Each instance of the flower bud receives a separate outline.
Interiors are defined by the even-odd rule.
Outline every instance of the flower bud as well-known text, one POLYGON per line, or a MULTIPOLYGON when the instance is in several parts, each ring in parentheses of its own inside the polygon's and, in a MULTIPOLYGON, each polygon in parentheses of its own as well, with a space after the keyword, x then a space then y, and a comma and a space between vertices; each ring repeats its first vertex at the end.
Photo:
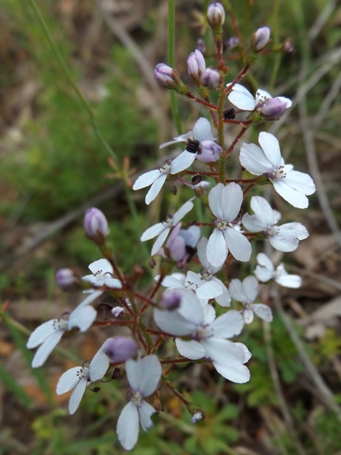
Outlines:
POLYGON ((219 145, 214 142, 210 140, 205 140, 200 143, 200 147, 198 153, 196 157, 197 160, 207 163, 209 163, 217 161, 220 157, 222 150, 222 149, 219 145))
POLYGON ((202 40, 204 39, 199 38, 197 42, 197 44, 196 49, 200 51, 203 54, 205 54, 206 50, 206 46, 204 41, 202 40))
POLYGON ((281 117, 287 108, 287 104, 280 99, 278 98, 271 98, 266 101, 263 105, 261 109, 261 113, 262 113, 264 117, 271 118, 277 118, 281 117))
POLYGON ((209 5, 207 13, 207 20, 210 26, 213 30, 219 28, 221 28, 224 23, 225 19, 225 11, 223 6, 219 3, 214 3, 210 5, 209 5))
POLYGON ((233 36, 225 43, 226 47, 231 50, 235 48, 239 43, 239 41, 240 41, 238 37, 233 36))
POLYGON ((154 77, 159 85, 168 89, 176 89, 180 87, 182 83, 178 72, 174 69, 163 63, 156 64, 154 71, 154 77))
POLYGON ((188 58, 187 62, 188 68, 188 72, 195 84, 200 85, 201 85, 201 83, 200 79, 202 74, 205 70, 206 69, 206 65, 205 60, 202 54, 199 50, 194 50, 196 51, 192 52, 188 58))
POLYGON ((201 233, 199 227, 195 225, 191 226, 186 230, 181 230, 181 223, 178 223, 174 228, 168 239, 165 249, 169 257, 177 262, 178 268, 182 268, 185 264, 189 262, 195 253, 196 251, 196 246, 200 238, 201 233))
POLYGON ((268 43, 270 39, 270 28, 266 26, 259 28, 253 35, 251 41, 251 48, 256 51, 258 52, 262 50, 268 43))
POLYGON ((219 86, 220 80, 220 76, 219 72, 210 68, 207 68, 202 74, 201 79, 202 85, 210 89, 217 89, 219 86))
POLYGON ((284 52, 288 54, 292 54, 295 50, 292 40, 289 38, 287 38, 284 42, 282 47, 283 51, 284 52))
POLYGON ((170 289, 172 290, 166 290, 162 295, 161 300, 161 304, 164 309, 169 310, 173 310, 179 308, 181 301, 181 297, 178 292, 174 291, 176 290, 170 289))
POLYGON ((87 210, 85 215, 84 222, 84 226, 86 233, 87 237, 95 243, 100 246, 104 244, 105 240, 109 234, 108 222, 103 212, 98 209, 93 207, 87 210))
POLYGON ((120 363, 124 362, 134 356, 138 352, 138 347, 134 339, 130 337, 126 336, 115 336, 115 337, 107 339, 102 346, 101 350, 108 356, 111 362, 116 363, 120 363))
POLYGON ((201 411, 198 411, 194 413, 191 419, 191 421, 193 424, 203 419, 203 415, 201 411))
POLYGON ((61 268, 63 269, 58 269, 55 274, 55 276, 57 284, 62 290, 67 291, 71 291, 80 289, 82 286, 83 282, 78 272, 70 268, 61 268))

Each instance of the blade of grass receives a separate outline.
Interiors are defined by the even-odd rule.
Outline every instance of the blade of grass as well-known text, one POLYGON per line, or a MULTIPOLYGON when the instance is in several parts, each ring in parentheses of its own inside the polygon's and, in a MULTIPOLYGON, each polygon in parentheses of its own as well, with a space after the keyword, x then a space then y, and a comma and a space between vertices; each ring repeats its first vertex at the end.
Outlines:
POLYGON ((11 391, 16 398, 26 407, 30 407, 32 403, 32 399, 28 396, 24 390, 16 380, 13 375, 11 375, 0 363, 0 379, 7 388, 7 389, 11 391))
MULTIPOLYGON (((168 63, 170 67, 175 68, 175 0, 168 0, 168 63)), ((170 94, 171 108, 173 118, 176 129, 178 134, 181 134, 182 131, 181 124, 176 96, 176 92, 174 90, 170 90, 170 94)))

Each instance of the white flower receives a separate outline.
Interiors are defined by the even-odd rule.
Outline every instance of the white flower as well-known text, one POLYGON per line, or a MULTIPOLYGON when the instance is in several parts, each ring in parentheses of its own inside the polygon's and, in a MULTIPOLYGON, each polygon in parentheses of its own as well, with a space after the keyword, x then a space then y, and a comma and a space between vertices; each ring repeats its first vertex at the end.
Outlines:
MULTIPOLYGON (((109 288, 115 289, 121 289, 122 287, 121 281, 113 277, 113 267, 107 259, 100 259, 93 262, 88 267, 92 273, 91 275, 87 275, 81 278, 90 283, 95 287, 101 287, 105 286, 109 288)), ((86 290, 85 293, 92 292, 94 290, 86 290)))
POLYGON ((118 419, 117 426, 117 433, 119 441, 125 450, 131 450, 135 445, 138 439, 139 421, 144 431, 154 425, 150 417, 156 410, 142 398, 147 397, 156 391, 162 372, 161 365, 156 355, 150 355, 143 358, 139 357, 137 361, 129 360, 126 363, 126 368, 127 378, 132 389, 130 401, 123 409, 118 419))
POLYGON ((294 207, 303 209, 308 207, 309 203, 307 196, 315 193, 315 186, 313 181, 309 175, 305 173, 294 171, 292 165, 285 165, 281 155, 279 143, 276 137, 269 133, 261 132, 259 135, 259 143, 261 147, 254 144, 243 144, 240 153, 240 164, 251 173, 255 175, 260 175, 264 174, 274 186, 275 191, 294 207))
POLYGON ((190 341, 184 341, 180 339, 176 339, 176 345, 180 354, 190 359, 195 360, 202 358, 206 358, 211 361, 219 373, 226 378, 234 382, 241 383, 248 382, 250 375, 249 370, 243 364, 250 358, 250 354, 246 347, 239 343, 234 343, 226 339, 239 334, 243 327, 244 321, 241 315, 236 311, 230 311, 222 315, 215 319, 215 309, 210 305, 202 307, 196 295, 192 292, 186 289, 177 289, 176 291, 181 297, 181 302, 179 307, 174 310, 154 310, 154 319, 157 325, 166 333, 177 336, 188 336, 193 339, 190 341))
POLYGON ((245 214, 242 219, 243 225, 252 233, 261 232, 267 237, 268 237, 272 246, 279 251, 287 252, 291 252, 297 249, 300 240, 306 239, 309 235, 308 231, 301 223, 295 222, 288 223, 278 226, 275 224, 279 219, 279 213, 273 210, 268 202, 263 198, 259 196, 255 196, 251 198, 251 207, 255 213, 254 215, 245 214))
MULTIPOLYGON (((232 89, 228 96, 229 101, 238 108, 243 111, 252 111, 257 108, 257 109, 261 109, 266 102, 271 99, 278 99, 285 104, 287 109, 291 107, 292 103, 290 99, 281 96, 274 98, 266 91, 258 88, 255 98, 246 88, 239 84, 235 84, 232 89)), ((231 85, 231 83, 227 83, 227 87, 231 85)))
POLYGON ((147 229, 142 235, 140 239, 142 241, 146 241, 158 236, 152 248, 151 253, 152 256, 156 254, 159 251, 167 237, 172 227, 174 227, 193 207, 193 197, 188 201, 173 215, 168 215, 166 221, 157 224, 147 229))
POLYGON ((84 394, 86 388, 90 383, 89 372, 89 368, 80 366, 78 366, 70 369, 65 372, 60 378, 57 384, 56 393, 59 395, 63 394, 73 389, 70 397, 69 404, 69 414, 74 414, 78 408, 81 400, 84 394))
MULTIPOLYGON (((208 302, 209 299, 217 298, 219 296, 223 293, 222 287, 217 283, 213 281, 205 281, 200 275, 195 273, 191 271, 187 271, 187 275, 176 273, 164 277, 161 284, 165 287, 172 289, 187 289, 191 290, 196 294, 200 301, 202 306, 205 306, 208 302)), ((159 277, 154 277, 156 281, 159 277)))
POLYGON ((249 260, 251 255, 251 245, 247 238, 241 233, 232 228, 230 223, 233 222, 239 213, 243 199, 243 193, 241 187, 235 183, 231 183, 225 186, 221 182, 209 192, 209 206, 213 214, 216 218, 215 221, 216 227, 210 237, 207 244, 206 251, 207 260, 215 267, 221 267, 225 261, 229 251, 237 260, 245 262, 249 260))
POLYGON ((255 274, 258 280, 262 282, 266 282, 272 280, 285 287, 294 288, 298 288, 301 286, 302 280, 300 276, 287 273, 282 263, 278 265, 276 269, 273 264, 269 257, 263 253, 259 253, 257 256, 257 260, 258 264, 255 269, 255 274))
POLYGON ((65 332, 70 330, 75 327, 78 327, 81 332, 87 331, 96 318, 97 313, 95 309, 88 305, 91 303, 102 294, 102 291, 96 291, 91 294, 74 310, 70 313, 66 319, 54 319, 46 322, 37 327, 31 334, 27 343, 27 348, 31 349, 40 345, 32 361, 32 368, 36 368, 42 366, 65 332))
POLYGON ((241 302, 244 306, 243 316, 244 316, 245 323, 250 324, 253 320, 255 312, 258 316, 262 319, 268 322, 272 322, 272 313, 270 308, 266 305, 259 303, 253 303, 258 293, 258 283, 256 278, 252 276, 248 276, 242 282, 238 279, 233 279, 230 284, 229 289, 232 298, 239 302, 241 302))
POLYGON ((220 271, 221 267, 215 267, 207 260, 206 251, 208 239, 204 237, 202 237, 199 242, 197 246, 197 251, 199 259, 201 263, 204 268, 201 273, 202 278, 207 282, 213 282, 219 285, 222 291, 220 295, 216 296, 215 299, 219 305, 226 307, 230 306, 231 298, 229 292, 223 282, 217 278, 213 276, 215 274, 220 271))

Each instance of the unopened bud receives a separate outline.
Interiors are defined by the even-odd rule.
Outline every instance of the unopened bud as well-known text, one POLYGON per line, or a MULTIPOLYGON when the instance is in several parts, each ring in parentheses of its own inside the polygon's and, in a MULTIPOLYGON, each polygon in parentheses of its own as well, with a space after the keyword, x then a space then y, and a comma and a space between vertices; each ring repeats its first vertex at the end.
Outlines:
POLYGON ((62 290, 66 291, 70 291, 77 290, 83 287, 83 282, 79 273, 76 271, 70 268, 61 268, 63 269, 58 269, 55 274, 56 281, 58 285, 62 290))
POLYGON ((207 68, 202 74, 201 79, 202 85, 208 88, 213 90, 218 88, 220 83, 220 73, 217 71, 210 68, 207 68))
POLYGON ((251 42, 251 49, 258 52, 264 49, 265 47, 268 43, 270 39, 270 28, 266 26, 260 28, 252 35, 251 42))
POLYGON ((196 157, 197 160, 208 163, 215 162, 219 159, 222 151, 222 149, 219 145, 214 142, 210 140, 205 140, 200 143, 200 148, 198 153, 196 157))
POLYGON ((154 77, 159 85, 168 89, 175 89, 179 88, 182 84, 179 74, 176 70, 163 63, 156 64, 154 71, 154 77))
POLYGON ((289 38, 287 38, 284 42, 282 48, 284 53, 290 54, 294 52, 295 50, 292 40, 289 38))
POLYGON ((225 44, 225 46, 230 50, 234 49, 239 43, 240 39, 237 37, 232 36, 225 44))
POLYGON ((263 105, 261 109, 261 111, 262 115, 268 118, 277 118, 281 117, 287 108, 287 104, 284 102, 279 98, 271 98, 266 101, 263 105))
POLYGON ((210 5, 209 5, 207 13, 207 20, 211 28, 214 30, 218 28, 221 28, 224 23, 225 19, 225 11, 223 6, 219 3, 214 3, 210 5))
POLYGON ((196 50, 197 49, 199 51, 203 54, 205 54, 206 50, 206 46, 204 41, 202 40, 204 39, 199 38, 197 42, 196 50))
POLYGON ((134 339, 130 337, 124 336, 115 336, 115 337, 107 339, 104 343, 101 349, 109 358, 111 362, 115 363, 119 363, 124 362, 134 356, 138 352, 138 347, 134 339))
POLYGON ((190 54, 187 61, 188 68, 188 72, 195 84, 200 85, 201 85, 201 83, 200 79, 202 75, 206 68, 206 65, 205 60, 202 54, 199 50, 196 50, 190 54))
POLYGON ((194 413, 191 419, 191 421, 193 424, 203 419, 203 415, 201 411, 198 411, 194 413))
POLYGON ((108 222, 103 212, 98 209, 93 207, 87 210, 85 215, 84 222, 84 226, 86 233, 87 237, 99 246, 104 244, 105 240, 109 234, 108 222))
POLYGON ((161 305, 164 309, 169 310, 173 310, 179 308, 181 301, 181 297, 179 293, 174 290, 166 290, 162 295, 161 301, 161 305))

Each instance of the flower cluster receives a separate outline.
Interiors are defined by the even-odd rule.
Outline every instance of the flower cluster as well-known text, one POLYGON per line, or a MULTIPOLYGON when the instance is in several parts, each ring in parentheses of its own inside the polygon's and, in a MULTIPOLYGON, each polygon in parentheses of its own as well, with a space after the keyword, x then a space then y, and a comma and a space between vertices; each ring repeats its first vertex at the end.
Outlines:
MULTIPOLYGON (((288 98, 271 96, 267 91, 259 88, 253 96, 241 82, 270 40, 270 28, 262 27, 252 35, 244 67, 232 82, 225 81, 227 70, 222 42, 225 11, 221 4, 213 3, 208 7, 207 20, 213 34, 217 61, 217 68, 207 68, 202 46, 191 53, 187 61, 189 76, 200 96, 194 95, 181 79, 179 72, 163 63, 156 65, 154 76, 162 87, 173 90, 208 109, 208 117, 198 117, 191 130, 161 145, 161 149, 171 146, 182 149, 175 158, 165 157, 162 166, 138 176, 133 186, 134 192, 149 187, 144 200, 148 206, 155 200, 169 180, 185 189, 178 194, 182 204, 176 212, 166 216, 165 220, 147 228, 140 237, 141 243, 155 239, 151 247, 152 265, 158 265, 152 291, 146 295, 138 289, 134 277, 122 273, 108 247, 109 226, 104 214, 94 207, 86 212, 84 224, 86 234, 98 247, 103 257, 90 264, 91 275, 82 276, 69 268, 57 272, 57 281, 64 290, 78 289, 89 294, 75 309, 41 325, 32 332, 27 344, 28 349, 38 347, 31 366, 41 367, 66 332, 70 336, 78 331, 85 332, 93 325, 100 325, 101 313, 96 310, 104 306, 111 311, 105 325, 131 327, 130 335, 114 335, 105 341, 93 358, 64 372, 57 385, 57 395, 72 391, 69 403, 70 415, 76 411, 87 388, 98 381, 115 379, 125 374, 129 385, 128 402, 123 408, 117 422, 117 436, 124 449, 131 450, 138 440, 139 426, 145 431, 153 425, 151 416, 161 410, 159 392, 166 377, 164 368, 175 368, 179 362, 196 362, 212 364, 217 373, 229 381, 242 384, 250 380, 250 371, 246 365, 251 357, 248 347, 232 338, 239 336, 245 325, 253 322, 255 315, 270 323, 273 317, 271 307, 257 299, 260 283, 272 281, 291 288, 300 287, 301 277, 288 274, 282 264, 276 267, 265 253, 258 253, 256 269, 240 279, 232 275, 231 270, 238 270, 238 263, 248 263, 258 247, 255 241, 268 239, 272 247, 281 252, 293 252, 309 234, 301 223, 291 221, 279 224, 281 214, 264 198, 258 195, 249 197, 251 188, 269 184, 289 204, 301 210, 309 205, 308 196, 314 193, 315 187, 309 175, 294 170, 292 165, 284 163, 278 141, 275 136, 265 131, 260 132, 258 138, 259 145, 244 143, 239 146, 240 172, 249 172, 248 178, 227 178, 224 164, 242 136, 239 132, 232 146, 227 147, 224 141, 224 128, 232 124, 241 126, 243 133, 253 125, 276 120, 293 104, 288 98), (174 358, 163 350, 164 340, 174 340, 174 358), (114 296, 118 304, 114 307, 100 300, 104 294, 114 296), (210 102, 209 90, 220 90, 217 106, 210 102), (202 219, 194 219, 193 212, 203 214, 202 219), (205 225, 207 238, 201 233, 205 225)), ((204 411, 190 408, 186 399, 173 389, 168 380, 167 385, 191 412, 193 424, 204 417, 204 411)), ((236 48, 237 38, 229 37, 229 51, 236 48)))

